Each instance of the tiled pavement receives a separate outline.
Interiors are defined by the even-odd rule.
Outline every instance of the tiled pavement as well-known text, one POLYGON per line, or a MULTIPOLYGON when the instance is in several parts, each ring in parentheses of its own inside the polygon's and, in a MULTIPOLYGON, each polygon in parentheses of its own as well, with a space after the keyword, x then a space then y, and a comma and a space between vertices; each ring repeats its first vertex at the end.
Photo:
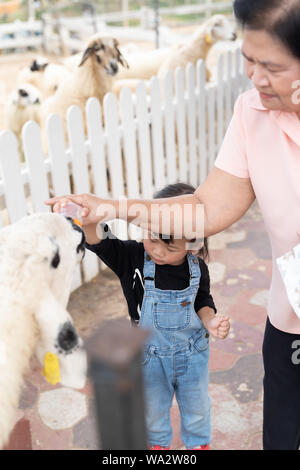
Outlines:
MULTIPOLYGON (((212 411, 212 449, 262 449, 262 384, 263 372, 261 350, 266 314, 265 310, 271 273, 271 256, 269 244, 258 207, 254 205, 242 219, 228 230, 210 239, 210 261, 211 289, 219 312, 231 315, 231 332, 226 340, 211 339, 210 376, 210 391, 212 411)), ((43 379, 39 364, 33 358, 30 370, 27 375, 16 418, 16 425, 8 445, 8 449, 97 449, 93 390, 89 382, 83 390, 77 391, 58 386, 51 386, 43 379)), ((81 335, 86 338, 92 333, 94 328, 105 318, 126 316, 126 306, 116 277, 107 270, 90 283, 82 287, 72 294, 69 304, 69 310, 81 335)), ((177 449, 183 448, 180 438, 180 419, 175 401, 171 411, 174 433, 172 448, 177 449)))

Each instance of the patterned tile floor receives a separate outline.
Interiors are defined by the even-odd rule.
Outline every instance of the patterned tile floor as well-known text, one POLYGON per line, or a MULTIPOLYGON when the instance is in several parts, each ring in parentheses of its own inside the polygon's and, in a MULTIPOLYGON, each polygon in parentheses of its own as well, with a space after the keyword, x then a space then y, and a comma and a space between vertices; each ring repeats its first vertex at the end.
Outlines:
MULTIPOLYGON (((271 273, 271 256, 269 243, 259 210, 255 204, 242 219, 228 230, 210 239, 210 261, 211 289, 219 312, 230 315, 232 327, 229 336, 226 340, 211 339, 210 374, 210 391, 212 411, 212 449, 262 449, 262 384, 263 372, 261 350, 266 314, 266 305, 271 273)), ((40 365, 33 359, 26 378, 16 418, 16 424, 7 449, 97 449, 97 444, 93 390, 89 381, 83 390, 77 391, 58 386, 51 386, 42 378, 40 365)), ((94 328, 107 318, 126 316, 127 310, 118 281, 112 272, 106 271, 95 279, 72 294, 69 304, 69 310, 81 335, 86 338, 92 333, 94 328)), ((171 411, 174 433, 172 445, 173 450, 183 448, 180 436, 180 420, 177 406, 175 401, 171 411)))

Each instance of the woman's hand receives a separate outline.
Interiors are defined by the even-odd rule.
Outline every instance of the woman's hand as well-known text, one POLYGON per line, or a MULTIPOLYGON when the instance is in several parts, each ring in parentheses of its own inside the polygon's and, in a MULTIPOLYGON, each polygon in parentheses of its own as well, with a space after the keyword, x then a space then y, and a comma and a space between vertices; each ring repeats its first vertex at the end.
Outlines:
POLYGON ((117 210, 117 205, 113 203, 115 201, 103 199, 91 194, 87 194, 73 195, 69 195, 54 197, 50 199, 45 201, 45 204, 53 207, 53 212, 60 213, 62 207, 64 207, 69 203, 67 202, 72 202, 82 207, 81 217, 82 217, 83 226, 100 222, 108 221, 118 217, 117 210))

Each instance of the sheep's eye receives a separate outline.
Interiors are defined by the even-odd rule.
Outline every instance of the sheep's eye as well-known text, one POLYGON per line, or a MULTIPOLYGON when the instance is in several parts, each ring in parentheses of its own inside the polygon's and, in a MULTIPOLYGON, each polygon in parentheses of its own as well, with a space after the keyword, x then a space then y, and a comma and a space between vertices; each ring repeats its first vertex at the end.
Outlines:
POLYGON ((55 270, 58 266, 60 262, 60 257, 58 249, 54 256, 51 262, 51 267, 55 268, 55 270))
POLYGON ((28 97, 29 96, 27 92, 25 90, 21 89, 19 89, 19 92, 20 96, 24 97, 28 97))
POLYGON ((105 45, 102 43, 100 47, 101 50, 105 51, 105 45))

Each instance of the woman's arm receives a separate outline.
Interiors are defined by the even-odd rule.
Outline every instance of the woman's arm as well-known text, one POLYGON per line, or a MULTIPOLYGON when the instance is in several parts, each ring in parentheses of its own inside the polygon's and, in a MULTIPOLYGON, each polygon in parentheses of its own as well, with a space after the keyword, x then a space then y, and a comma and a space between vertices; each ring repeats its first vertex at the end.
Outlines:
POLYGON ((210 236, 224 230, 240 219, 247 211, 255 200, 255 195, 250 178, 240 178, 214 167, 204 182, 196 191, 194 197, 204 204, 205 219, 205 236, 210 236))
POLYGON ((183 234, 187 239, 196 237, 197 238, 207 237, 224 230, 240 219, 244 215, 255 200, 255 196, 250 178, 240 178, 214 167, 203 184, 199 186, 194 194, 165 199, 157 199, 148 201, 128 200, 126 210, 118 210, 118 216, 123 219, 127 217, 129 221, 146 228, 151 224, 151 230, 157 233, 183 234), (202 223, 198 223, 203 217, 204 227, 204 235, 202 223))
POLYGON ((207 237, 224 230, 230 226, 244 215, 256 198, 249 178, 239 178, 215 167, 210 173, 207 178, 194 194, 165 199, 143 200, 128 200, 123 198, 119 200, 104 199, 88 194, 63 196, 50 199, 45 204, 54 205, 54 211, 59 212, 61 201, 68 199, 82 206, 83 210, 83 225, 111 220, 115 218, 120 218, 156 233, 172 234, 180 238, 184 237, 188 239, 207 237))

